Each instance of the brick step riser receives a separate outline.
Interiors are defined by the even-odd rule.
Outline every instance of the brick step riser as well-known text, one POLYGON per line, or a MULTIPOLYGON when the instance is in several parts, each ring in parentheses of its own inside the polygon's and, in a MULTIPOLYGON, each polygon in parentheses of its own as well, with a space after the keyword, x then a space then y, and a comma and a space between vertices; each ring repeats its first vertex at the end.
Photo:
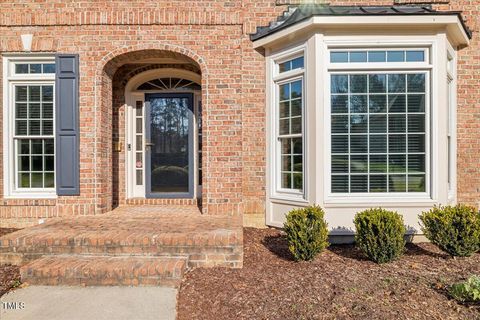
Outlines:
POLYGON ((107 278, 99 279, 58 279, 52 278, 30 277, 22 277, 22 281, 31 285, 57 286, 162 286, 178 288, 182 280, 178 279, 166 279, 146 278, 124 279, 107 278))
POLYGON ((102 255, 120 256, 125 255, 145 255, 151 256, 167 255, 165 256, 176 255, 209 254, 215 254, 232 255, 240 252, 241 246, 229 247, 183 247, 179 246, 165 247, 126 247, 122 246, 102 247, 85 246, 61 247, 45 247, 32 247, 6 248, 0 248, 0 257, 10 254, 19 254, 28 256, 70 254, 82 254, 89 255, 93 254, 102 255))
POLYGON ((82 253, 87 252, 102 253, 190 253, 211 252, 217 249, 221 252, 230 250, 244 244, 236 238, 226 236, 215 239, 192 239, 189 241, 180 241, 176 240, 166 241, 156 241, 151 239, 142 241, 119 241, 105 240, 100 243, 97 241, 89 239, 69 240, 49 240, 39 241, 36 239, 30 239, 26 241, 3 241, 0 246, 0 254, 13 252, 24 253, 82 253))
POLYGON ((214 247, 210 248, 200 247, 163 247, 162 250, 146 250, 132 250, 128 247, 115 248, 111 250, 105 250, 105 248, 95 247, 83 247, 48 247, 33 248, 27 251, 14 251, 0 252, 0 264, 6 264, 21 265, 40 258, 46 255, 65 255, 106 256, 136 256, 163 257, 184 256, 189 258, 188 263, 189 267, 198 267, 221 266, 237 268, 242 267, 242 246, 232 247, 214 247))
MULTIPOLYGON (((223 259, 219 259, 215 260, 208 257, 195 259, 188 259, 188 268, 207 267, 217 267, 240 268, 243 266, 243 262, 237 258, 238 256, 236 253, 234 259, 227 256, 223 259)), ((24 265, 25 264, 31 262, 44 256, 43 254, 26 255, 18 254, 14 254, 6 257, 0 257, 0 264, 24 265)))
POLYGON ((184 273, 187 267, 187 258, 183 257, 123 257, 63 255, 45 256, 20 268, 22 282, 32 285, 58 285, 81 286, 162 286, 179 287, 184 273))
MULTIPOLYGON (((153 276, 148 274, 153 272, 145 268, 143 270, 127 271, 119 269, 112 272, 101 271, 93 269, 87 269, 80 272, 73 269, 66 269, 62 271, 54 266, 47 272, 43 274, 36 271, 35 269, 26 266, 21 268, 21 273, 22 277, 31 277, 42 278, 43 276, 50 277, 61 277, 83 279, 104 279, 109 278, 126 279, 130 278, 130 280, 141 278, 146 280, 150 279, 164 279, 169 280, 180 279, 181 275, 181 271, 170 272, 166 271, 160 276, 156 274, 153 276)), ((95 258, 94 256, 89 258, 95 258)))
POLYGON ((80 286, 84 285, 89 286, 95 286, 99 285, 106 286, 168 286, 177 287, 181 280, 181 274, 168 276, 146 276, 129 274, 125 272, 120 272, 113 274, 102 273, 98 274, 90 273, 90 276, 86 276, 82 274, 78 274, 70 270, 65 272, 65 274, 61 274, 53 270, 50 274, 45 277, 37 273, 33 270, 22 270, 21 275, 22 281, 34 285, 76 285, 80 286))

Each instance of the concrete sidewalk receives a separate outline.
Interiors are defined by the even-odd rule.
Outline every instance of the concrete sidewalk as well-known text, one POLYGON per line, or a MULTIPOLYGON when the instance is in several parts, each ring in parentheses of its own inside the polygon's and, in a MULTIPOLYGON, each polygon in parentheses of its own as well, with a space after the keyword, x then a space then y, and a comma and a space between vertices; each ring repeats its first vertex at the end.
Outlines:
POLYGON ((176 301, 177 289, 162 287, 72 287, 50 286, 32 286, 13 291, 1 297, 0 314, 0 320, 113 320, 126 320, 175 319, 176 313, 176 301))

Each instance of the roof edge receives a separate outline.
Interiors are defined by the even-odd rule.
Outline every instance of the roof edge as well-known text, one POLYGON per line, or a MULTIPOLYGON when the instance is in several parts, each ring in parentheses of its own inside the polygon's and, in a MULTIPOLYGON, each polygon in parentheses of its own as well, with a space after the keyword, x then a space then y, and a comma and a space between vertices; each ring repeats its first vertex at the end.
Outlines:
POLYGON ((472 32, 466 24, 461 11, 435 11, 428 7, 413 7, 409 6, 407 11, 401 11, 408 7, 403 6, 334 6, 310 4, 305 4, 298 6, 289 6, 289 9, 275 21, 271 22, 269 26, 261 27, 257 27, 257 32, 249 35, 250 40, 254 42, 301 22, 307 20, 312 17, 321 16, 337 16, 335 17, 348 16, 456 16, 469 40, 472 40, 472 32), (321 9, 317 12, 304 13, 306 8, 308 12, 308 8, 321 9), (340 13, 333 13, 331 10, 340 10, 340 13), (377 10, 373 13, 371 10, 377 10))

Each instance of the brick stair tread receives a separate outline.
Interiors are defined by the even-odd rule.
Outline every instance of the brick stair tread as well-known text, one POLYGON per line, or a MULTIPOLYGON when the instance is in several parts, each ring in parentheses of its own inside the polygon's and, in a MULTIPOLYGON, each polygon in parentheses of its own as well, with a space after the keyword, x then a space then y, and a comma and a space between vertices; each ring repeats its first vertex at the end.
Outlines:
POLYGON ((0 237, 0 263, 9 263, 20 265, 27 263, 46 255, 111 256, 125 257, 134 256, 157 257, 169 257, 188 256, 188 267, 215 266, 241 267, 243 259, 243 233, 241 216, 223 216, 201 215, 198 209, 187 206, 136 206, 134 207, 120 207, 109 213, 95 216, 81 216, 74 219, 54 219, 46 223, 17 231, 0 237))
POLYGON ((173 232, 151 233, 136 233, 125 231, 121 233, 105 233, 92 231, 83 233, 70 235, 54 233, 46 234, 33 234, 23 235, 19 232, 8 237, 6 236, 0 239, 0 248, 28 246, 38 247, 49 246, 69 246, 73 245, 78 246, 134 246, 194 246, 198 245, 207 246, 229 246, 242 243, 238 230, 215 230, 208 232, 191 232, 187 233, 173 232))
POLYGON ((116 256, 129 256, 133 255, 144 256, 169 256, 204 255, 208 256, 215 255, 225 255, 227 260, 239 261, 238 254, 243 246, 242 231, 220 229, 207 232, 185 233, 174 232, 164 233, 152 233, 148 234, 121 232, 110 232, 100 233, 92 232, 68 235, 57 232, 37 234, 31 231, 28 235, 22 234, 22 230, 0 239, 0 262, 20 264, 22 260, 26 262, 44 255, 93 255, 116 256))
POLYGON ((149 285, 178 287, 180 283, 187 265, 187 257, 175 257, 117 256, 99 256, 57 255, 55 256, 44 256, 21 267, 20 271, 22 282, 38 285, 77 285, 100 286, 126 286, 149 285))

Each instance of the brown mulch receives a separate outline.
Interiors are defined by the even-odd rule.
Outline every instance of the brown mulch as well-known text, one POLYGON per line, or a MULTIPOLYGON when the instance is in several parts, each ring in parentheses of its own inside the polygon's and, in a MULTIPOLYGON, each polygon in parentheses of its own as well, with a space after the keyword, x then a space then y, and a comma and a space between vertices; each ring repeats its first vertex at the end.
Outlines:
MULTIPOLYGON (((20 284, 20 275, 18 266, 8 265, 0 265, 0 297, 9 291, 19 286, 20 284)), ((5 228, 0 228, 0 237, 4 235, 18 230, 19 229, 5 228)))
POLYGON ((430 243, 409 244, 405 255, 395 262, 379 265, 365 259, 353 245, 332 246, 321 254, 312 262, 293 262, 285 241, 278 230, 246 228, 244 234, 245 253, 243 269, 216 268, 212 269, 196 269, 187 273, 179 293, 178 307, 178 319, 384 319, 480 319, 480 306, 463 306, 448 298, 445 288, 449 284, 464 279, 473 274, 480 274, 480 253, 468 258, 454 259, 444 254, 430 243))

